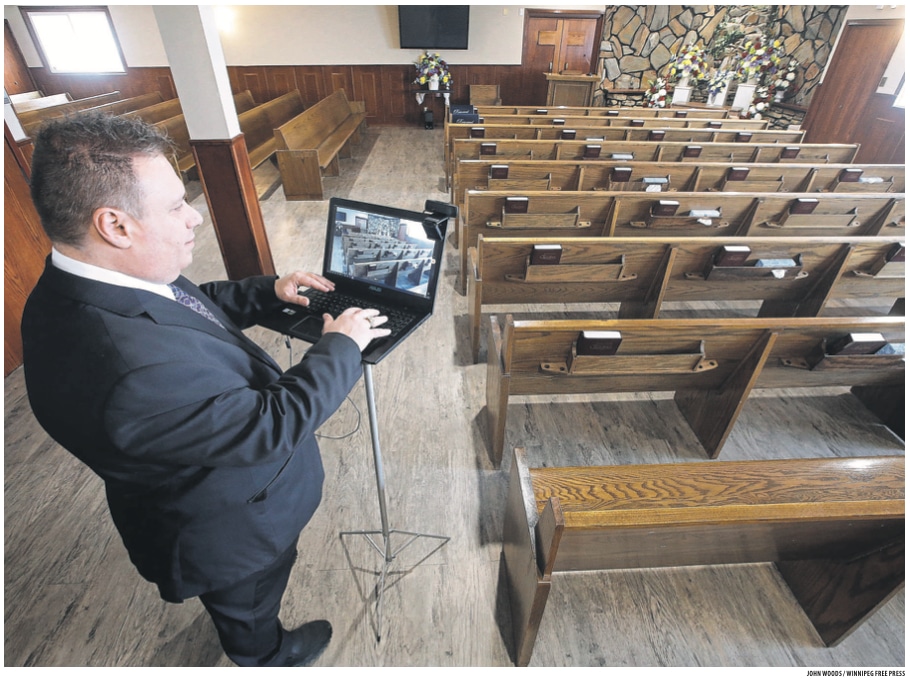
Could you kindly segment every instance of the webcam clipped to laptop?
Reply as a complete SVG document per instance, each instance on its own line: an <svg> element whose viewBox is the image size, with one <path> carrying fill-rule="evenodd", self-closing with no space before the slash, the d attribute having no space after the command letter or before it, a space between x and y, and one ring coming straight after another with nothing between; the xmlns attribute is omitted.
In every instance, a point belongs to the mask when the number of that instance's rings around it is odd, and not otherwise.
<svg viewBox="0 0 910 680"><path fill-rule="evenodd" d="M457 215L457 207L428 199L424 213L338 198L331 198L329 206L322 274L335 284L335 291L326 293L312 289L300 292L311 300L309 307L286 304L279 313L264 321L261 325L312 344L321 337L323 323L322 316L325 311L335 317L348 307L374 308L389 319L382 327L392 330L391 335L372 341L363 352L363 361L374 365L380 361L432 315L441 268L447 221Z"/></svg>

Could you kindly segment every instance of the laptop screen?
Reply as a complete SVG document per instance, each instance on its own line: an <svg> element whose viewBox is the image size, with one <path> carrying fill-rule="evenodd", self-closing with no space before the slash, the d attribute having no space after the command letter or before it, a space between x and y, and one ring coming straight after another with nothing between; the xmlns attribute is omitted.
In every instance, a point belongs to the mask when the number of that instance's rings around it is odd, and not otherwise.
<svg viewBox="0 0 910 680"><path fill-rule="evenodd" d="M432 299L437 278L436 269L440 266L437 239L431 238L423 224L423 214L414 212L338 199L330 201L329 222L325 258L327 278L334 279L338 276L362 282L388 290L428 300Z"/></svg>

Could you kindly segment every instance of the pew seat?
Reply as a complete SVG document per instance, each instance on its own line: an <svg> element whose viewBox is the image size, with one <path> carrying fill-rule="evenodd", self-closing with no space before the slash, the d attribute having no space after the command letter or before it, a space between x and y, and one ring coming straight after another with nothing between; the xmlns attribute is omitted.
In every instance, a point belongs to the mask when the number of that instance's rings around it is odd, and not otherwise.
<svg viewBox="0 0 910 680"><path fill-rule="evenodd" d="M502 562L506 576L511 616L513 662L522 667L530 663L555 573L772 562L825 645L837 645L904 586L904 460L902 456L709 462L671 464L528 468L523 449L516 449L511 470L503 528Z"/></svg>

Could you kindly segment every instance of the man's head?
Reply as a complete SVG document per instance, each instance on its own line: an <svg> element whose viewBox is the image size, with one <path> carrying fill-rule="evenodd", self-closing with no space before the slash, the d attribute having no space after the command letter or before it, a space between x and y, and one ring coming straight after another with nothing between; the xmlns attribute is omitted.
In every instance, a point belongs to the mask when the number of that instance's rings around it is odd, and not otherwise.
<svg viewBox="0 0 910 680"><path fill-rule="evenodd" d="M156 282L171 282L192 261L193 229L202 222L201 215L186 203L183 183L168 163L166 156L172 149L168 139L153 126L138 120L101 114L85 114L48 123L37 135L32 161L31 192L43 227L56 246L90 263Z"/></svg>

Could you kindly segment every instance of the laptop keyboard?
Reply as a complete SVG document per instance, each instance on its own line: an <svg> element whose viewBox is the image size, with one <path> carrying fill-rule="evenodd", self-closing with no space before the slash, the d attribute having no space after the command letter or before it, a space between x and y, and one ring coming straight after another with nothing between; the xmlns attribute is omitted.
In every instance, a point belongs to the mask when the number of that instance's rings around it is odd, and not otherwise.
<svg viewBox="0 0 910 680"><path fill-rule="evenodd" d="M383 307L371 302L336 292L326 292L314 290L308 290L304 294L310 301L308 309L319 314L327 313L335 317L339 315L345 310L351 307L377 309L381 315L388 317L388 321L380 326L380 328L388 328L394 334L404 329L415 318L414 314L405 311Z"/></svg>

